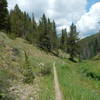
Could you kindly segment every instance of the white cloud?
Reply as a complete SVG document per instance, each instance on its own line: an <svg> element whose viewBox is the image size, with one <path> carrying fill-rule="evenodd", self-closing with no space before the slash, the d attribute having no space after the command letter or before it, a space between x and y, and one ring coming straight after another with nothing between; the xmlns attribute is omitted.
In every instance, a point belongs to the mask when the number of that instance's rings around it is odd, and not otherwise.
<svg viewBox="0 0 100 100"><path fill-rule="evenodd" d="M43 13L45 13L49 6L49 4L48 0L8 0L8 8L9 10L14 8L15 5L18 4L21 10L24 11L28 12L30 14L34 13L35 17L40 18L38 17L42 16Z"/></svg>
<svg viewBox="0 0 100 100"><path fill-rule="evenodd" d="M100 29L100 24L97 22L100 22L100 2L95 3L92 7L91 7L89 12L85 13L77 23L78 30L80 31L80 36L82 37L86 37L84 36L90 35L99 31Z"/></svg>
<svg viewBox="0 0 100 100"><path fill-rule="evenodd" d="M52 19L54 19L57 25L57 29L60 30L63 28L67 28L69 31L69 26L72 22L77 23L78 29L81 33L81 36L85 36L90 33L92 33L98 31L99 28L100 30L100 28L97 22L100 21L100 2L97 3L92 6L89 12L86 12L86 10L87 0L8 0L9 9L13 9L16 3L17 3L22 10L30 13L34 13L35 16L38 20L43 13L47 13L45 14Z"/></svg>
<svg viewBox="0 0 100 100"><path fill-rule="evenodd" d="M80 19L81 15L83 15L85 12L85 7L87 3L87 0L8 0L9 5L9 9L12 9L16 3L18 4L21 9L30 13L34 12L34 13L36 17L40 17L43 13L47 13L45 14L52 19L53 19L57 22L55 23L60 23L60 21L62 26L66 25L66 26L73 21L74 22L78 21ZM60 20L63 20L64 22L64 23L63 24ZM65 22L68 22L69 23L65 23ZM66 21L64 21L65 19Z"/></svg>
<svg viewBox="0 0 100 100"><path fill-rule="evenodd" d="M60 22L62 26L65 25L67 26L68 25L72 22L77 22L84 13L86 12L85 9L87 2L87 0L55 0L55 5L53 9L52 10L53 13L52 18L54 18L57 24L58 23ZM63 23L61 21L62 19Z"/></svg>

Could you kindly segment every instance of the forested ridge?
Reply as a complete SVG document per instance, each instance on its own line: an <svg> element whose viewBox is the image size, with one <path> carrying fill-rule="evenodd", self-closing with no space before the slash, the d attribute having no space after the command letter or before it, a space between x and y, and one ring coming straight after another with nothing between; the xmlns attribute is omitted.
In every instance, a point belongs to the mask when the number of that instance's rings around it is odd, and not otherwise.
<svg viewBox="0 0 100 100"><path fill-rule="evenodd" d="M100 52L100 32L96 33L98 34L93 35L79 41L80 48L81 56L83 59L89 59L99 54Z"/></svg>
<svg viewBox="0 0 100 100"><path fill-rule="evenodd" d="M57 33L56 24L54 20L51 21L45 14L40 18L38 22L36 21L34 15L34 11L32 15L33 16L28 16L30 15L26 12L21 11L21 10L17 4L15 6L13 10L8 11L7 5L8 7L8 5L6 0L1 0L0 4L1 8L0 15L0 31L6 31L8 36L11 38L16 39L14 38L20 37L26 40L30 43L37 46L38 47L43 50L47 52L50 52L57 56L59 56L59 49L60 49L66 53L70 54L71 61L72 59L73 61L74 57L78 57L82 59L85 59L90 58L96 55L100 50L100 45L99 37L100 37L99 33L96 35L91 36L86 38L86 39L79 40L79 32L78 34L77 29L76 24L75 26L73 22L70 27L70 32L67 32L67 29L62 29L60 37L59 37Z"/></svg>
<svg viewBox="0 0 100 100"><path fill-rule="evenodd" d="M62 29L60 38L57 33L56 24L54 20L51 21L49 18L48 19L44 13L37 23L36 19L35 21L34 14L31 15L33 16L28 16L30 15L26 12L21 11L21 10L17 4L15 6L13 10L8 11L7 6L7 1L5 0L1 0L0 5L2 5L1 11L0 14L0 31L6 31L9 37L13 39L20 37L26 40L30 43L37 46L38 47L43 50L47 52L53 53L54 55L59 56L59 49L60 49L66 53L68 53L70 55L70 59L73 60L74 60L74 57L79 55L79 48L78 43L77 43L79 39L78 37L79 33L77 32L77 28L75 24L73 22L70 26L70 32L67 32L67 29Z"/></svg>

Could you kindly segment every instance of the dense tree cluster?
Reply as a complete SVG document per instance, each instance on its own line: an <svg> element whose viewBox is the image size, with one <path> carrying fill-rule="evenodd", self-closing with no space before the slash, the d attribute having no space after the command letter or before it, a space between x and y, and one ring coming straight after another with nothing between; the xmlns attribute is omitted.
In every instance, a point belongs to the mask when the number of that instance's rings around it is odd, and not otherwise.
<svg viewBox="0 0 100 100"><path fill-rule="evenodd" d="M47 52L52 52L54 54L58 54L59 49L63 50L65 52L70 54L71 59L73 59L77 54L77 50L78 46L77 44L78 38L78 34L76 30L76 27L73 23L70 27L70 31L68 34L66 29L63 29L62 32L60 39L58 38L56 30L56 25L54 21L52 21L43 14L43 15L40 19L38 23L36 21L34 17L34 13L31 17L26 12L22 12L18 6L19 5L14 6L16 7L8 13L7 5L7 1L5 0L1 0L0 3L0 29L1 31L4 30L8 32L10 37L15 37L13 38L19 37L23 38L27 40L32 44L34 44L38 46L40 48L46 51Z"/></svg>
<svg viewBox="0 0 100 100"><path fill-rule="evenodd" d="M39 33L38 42L39 47L45 50L50 52L54 50L58 47L57 44L57 39L56 26L54 20L52 23L49 18L48 20L45 15L44 13L41 19L40 18L38 29Z"/></svg>
<svg viewBox="0 0 100 100"><path fill-rule="evenodd" d="M6 0L0 0L0 30L4 31L4 30L8 31L9 29L9 24L8 26L9 21L7 20L9 20L9 16L8 9L7 10L8 5Z"/></svg>
<svg viewBox="0 0 100 100"><path fill-rule="evenodd" d="M22 12L19 8L17 4L14 9L15 10L11 10L10 12L10 16L9 14L10 18L10 21L11 33L15 35L15 37L21 37L25 39L26 39L32 43L34 43L36 40L37 30L37 26L36 22L34 18L34 16L32 16L32 19L26 12Z"/></svg>
<svg viewBox="0 0 100 100"><path fill-rule="evenodd" d="M66 29L62 29L61 37L60 42L60 49L61 49L66 52L67 52L67 44L68 36L67 38L68 33L67 35L67 30Z"/></svg>
<svg viewBox="0 0 100 100"><path fill-rule="evenodd" d="M70 27L70 32L67 33L66 29L63 29L62 31L62 35L60 41L60 48L64 51L70 54L70 59L73 60L74 60L74 57L78 55L79 55L79 47L78 42L79 40L78 35L79 33L77 31L76 24L75 26L72 22L72 25Z"/></svg>
<svg viewBox="0 0 100 100"><path fill-rule="evenodd" d="M38 24L37 24L35 20L34 15L33 14L31 18L26 12L22 12L19 8L17 4L14 9L15 10L11 10L10 13L10 21L11 33L16 37L21 37L29 41L30 43L35 44L42 49L46 51L50 52L54 50L58 47L57 45L57 41L56 26L54 20L52 23L48 17L47 19L44 13L40 20Z"/></svg>

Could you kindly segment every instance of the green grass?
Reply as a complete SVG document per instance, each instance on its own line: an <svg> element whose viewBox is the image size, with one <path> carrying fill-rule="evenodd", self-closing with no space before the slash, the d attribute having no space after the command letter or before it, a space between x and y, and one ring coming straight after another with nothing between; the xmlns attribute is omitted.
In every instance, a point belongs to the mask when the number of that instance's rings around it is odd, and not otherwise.
<svg viewBox="0 0 100 100"><path fill-rule="evenodd" d="M90 69L94 67L92 66L96 66L94 61L94 63L88 61L83 63L77 64L71 62L67 60L65 62L67 63L62 65L57 66L58 71L59 79L60 84L64 99L63 97L63 100L100 100L100 81L97 81L93 79L91 79L85 76L81 73L81 71L83 68L87 68L87 69L92 71L94 70ZM96 70L93 71L98 72L98 66L94 68ZM96 61L97 66L98 65L99 61L98 63Z"/></svg>
<svg viewBox="0 0 100 100"><path fill-rule="evenodd" d="M48 76L42 77L42 79L40 80L42 80L40 84L40 88L41 90L39 98L39 100L55 100L54 86L53 80L53 76L49 75Z"/></svg>

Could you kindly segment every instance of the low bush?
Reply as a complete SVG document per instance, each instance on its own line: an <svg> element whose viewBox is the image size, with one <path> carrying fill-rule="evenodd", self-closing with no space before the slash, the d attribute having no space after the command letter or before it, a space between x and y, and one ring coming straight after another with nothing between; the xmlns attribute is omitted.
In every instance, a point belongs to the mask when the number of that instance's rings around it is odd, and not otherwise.
<svg viewBox="0 0 100 100"><path fill-rule="evenodd" d="M44 75L48 75L51 74L51 67L43 66L41 68L40 74L44 76Z"/></svg>
<svg viewBox="0 0 100 100"><path fill-rule="evenodd" d="M87 77L91 78L92 79L100 81L100 76L97 74L93 72L89 72L89 70L87 69L82 69L81 72L83 74Z"/></svg>
<svg viewBox="0 0 100 100"><path fill-rule="evenodd" d="M30 64L29 59L25 51L25 63L23 69L23 73L24 77L23 81L28 84L31 83L33 83L33 81L35 77L34 73L32 69L32 66Z"/></svg>
<svg viewBox="0 0 100 100"><path fill-rule="evenodd" d="M33 83L33 81L35 77L34 73L32 71L28 70L24 73L24 77L23 81L28 84Z"/></svg>
<svg viewBox="0 0 100 100"><path fill-rule="evenodd" d="M100 81L100 76L99 76L92 72L89 72L85 75L88 77L92 78L92 79Z"/></svg>

